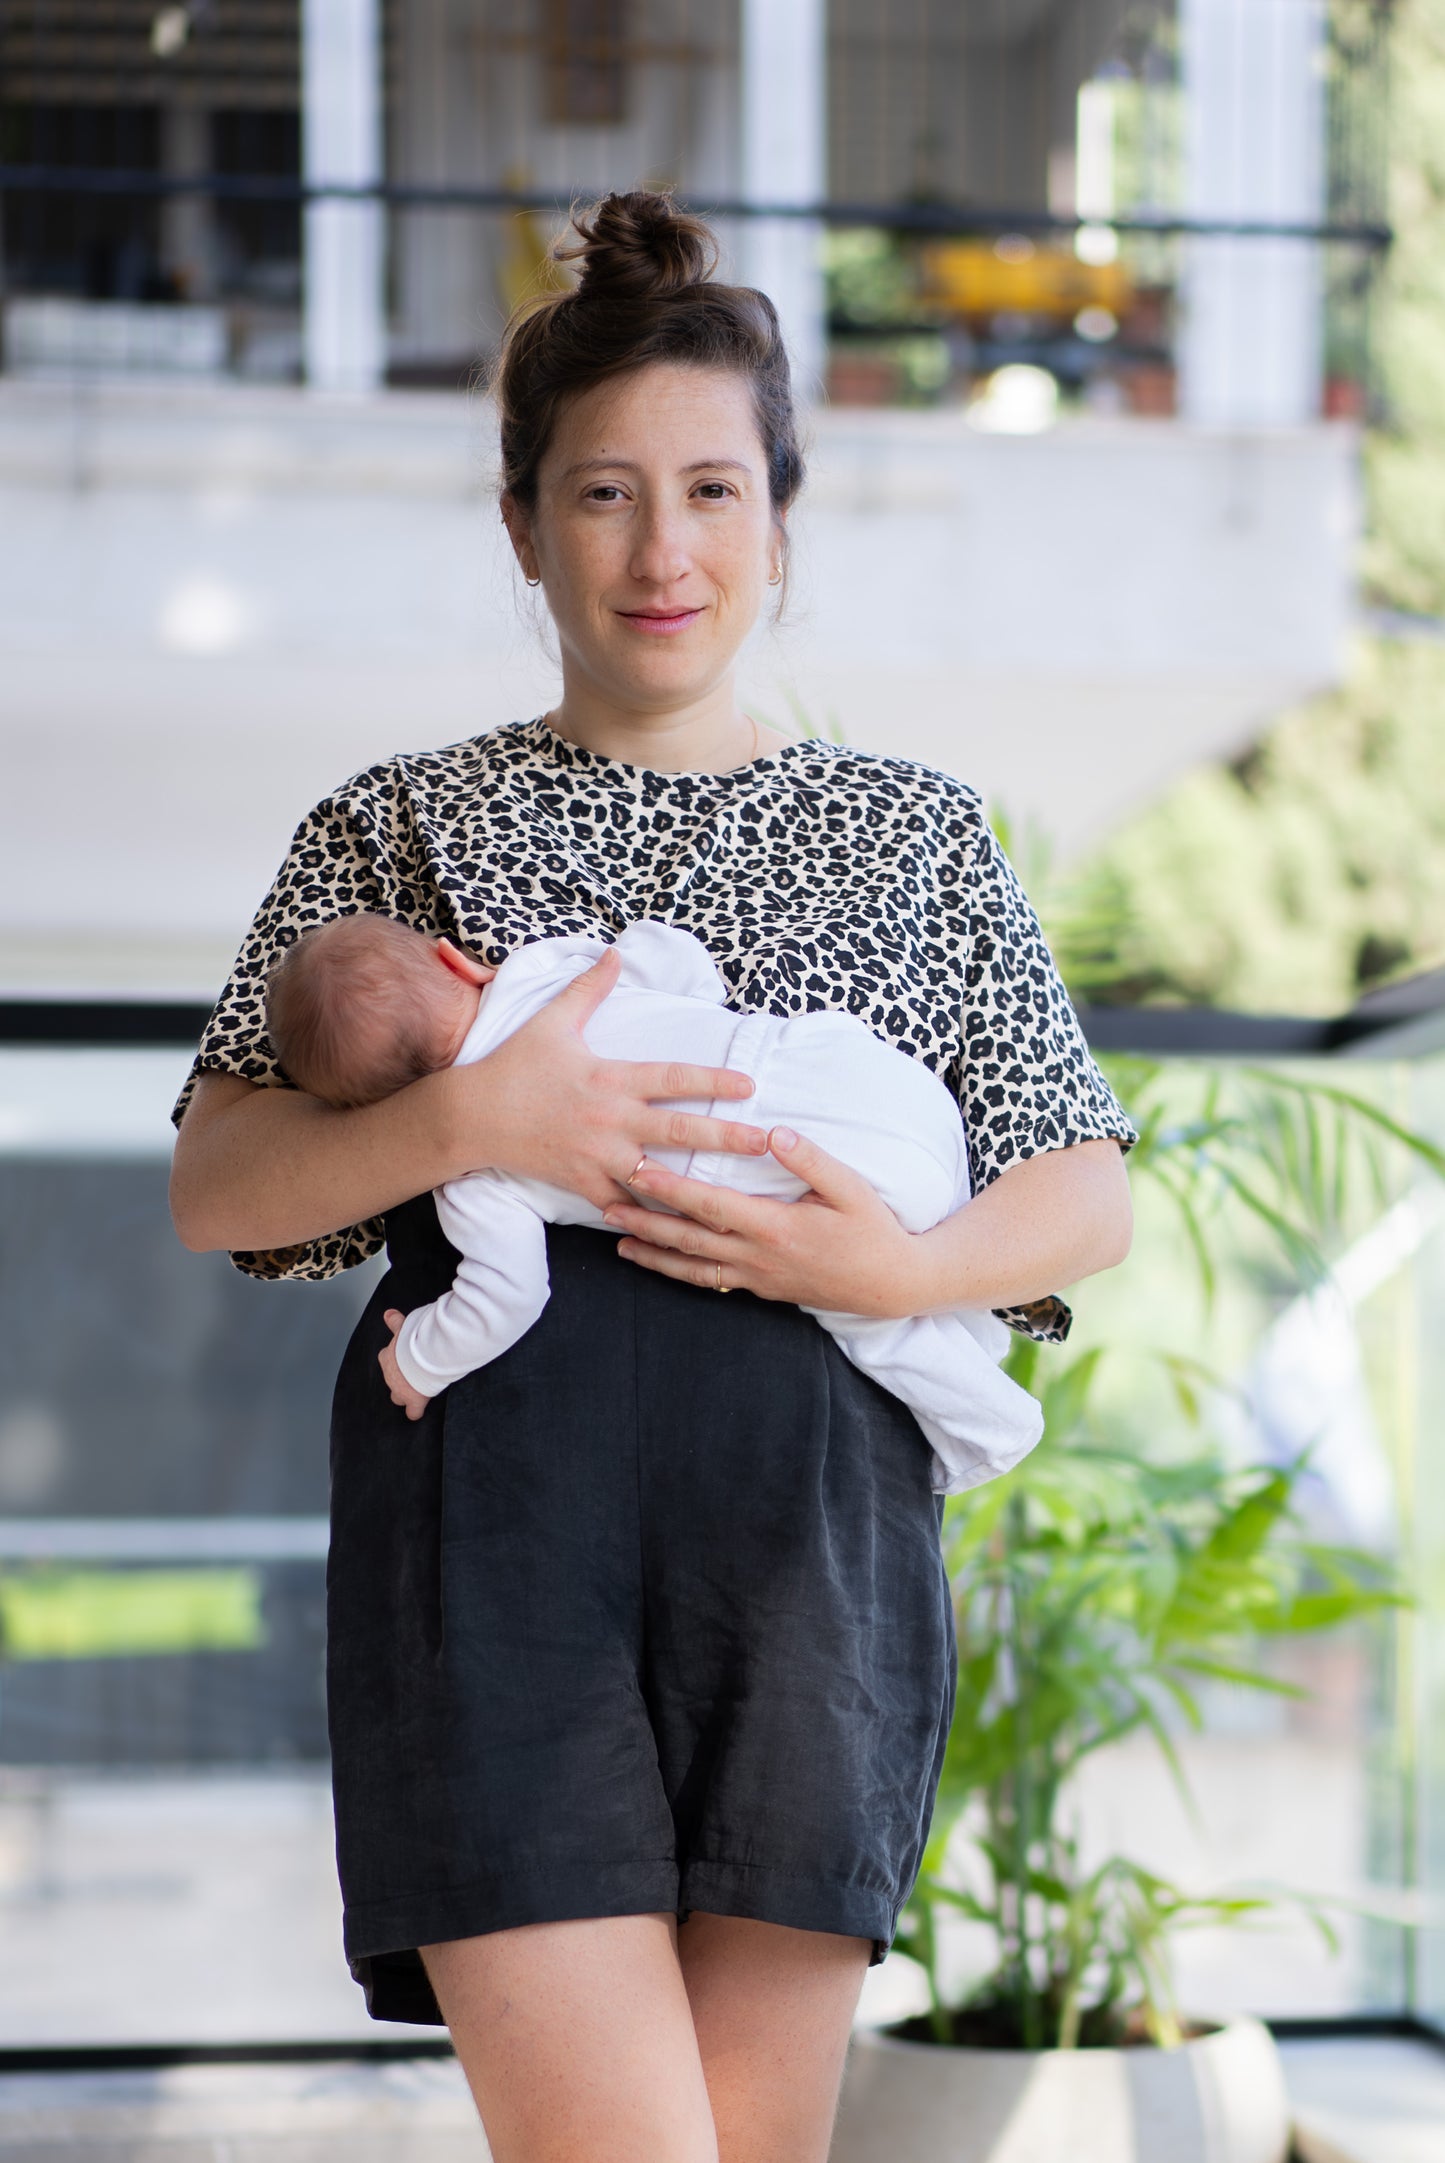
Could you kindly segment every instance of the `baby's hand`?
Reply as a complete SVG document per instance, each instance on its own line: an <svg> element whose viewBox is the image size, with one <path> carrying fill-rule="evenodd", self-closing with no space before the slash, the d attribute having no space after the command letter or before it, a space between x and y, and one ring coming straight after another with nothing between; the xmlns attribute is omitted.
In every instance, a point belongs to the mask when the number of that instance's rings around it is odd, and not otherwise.
<svg viewBox="0 0 1445 2163"><path fill-rule="evenodd" d="M396 1359L395 1339L406 1317L400 1310L386 1310L383 1318L391 1332L391 1340L379 1355L379 1363L393 1403L405 1410L409 1420L415 1421L421 1418L431 1400L411 1386L403 1374Z"/></svg>

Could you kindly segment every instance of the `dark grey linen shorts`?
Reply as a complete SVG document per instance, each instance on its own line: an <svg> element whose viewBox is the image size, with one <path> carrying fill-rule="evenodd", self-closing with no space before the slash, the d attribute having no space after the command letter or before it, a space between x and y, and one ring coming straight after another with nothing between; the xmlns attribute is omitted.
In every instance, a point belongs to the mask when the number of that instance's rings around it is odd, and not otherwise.
<svg viewBox="0 0 1445 2163"><path fill-rule="evenodd" d="M388 1217L390 1267L353 1336L337 1382L332 1429L332 1535L328 1572L328 1702L346 1955L374 2018L438 2024L442 2020L416 1947L538 1921L697 1910L867 1938L881 1960L920 1865L954 1701L957 1653L927 1446L910 1411L848 1362L826 1331L796 1307L682 1285L617 1257L613 1236L580 1227L548 1229L551 1299L540 1320L508 1354L451 1386L415 1424L389 1402L377 1365L387 1307L414 1308L447 1288L457 1259L426 1195Z"/></svg>

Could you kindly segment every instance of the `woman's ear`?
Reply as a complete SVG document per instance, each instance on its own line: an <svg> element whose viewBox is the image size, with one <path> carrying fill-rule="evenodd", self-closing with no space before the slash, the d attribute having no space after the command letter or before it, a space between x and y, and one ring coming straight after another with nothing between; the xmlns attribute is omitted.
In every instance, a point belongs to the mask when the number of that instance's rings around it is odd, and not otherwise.
<svg viewBox="0 0 1445 2163"><path fill-rule="evenodd" d="M518 563L526 580L534 584L539 581L539 573L531 536L531 520L525 509L510 492L504 492L500 499L501 515Z"/></svg>
<svg viewBox="0 0 1445 2163"><path fill-rule="evenodd" d="M789 556L787 521L789 506L774 509L770 541L771 565L767 583L778 591L778 613L786 605Z"/></svg>
<svg viewBox="0 0 1445 2163"><path fill-rule="evenodd" d="M497 972L494 967L480 963L457 947L442 935L436 942L436 951L439 959L446 968L467 983L478 988L490 982Z"/></svg>

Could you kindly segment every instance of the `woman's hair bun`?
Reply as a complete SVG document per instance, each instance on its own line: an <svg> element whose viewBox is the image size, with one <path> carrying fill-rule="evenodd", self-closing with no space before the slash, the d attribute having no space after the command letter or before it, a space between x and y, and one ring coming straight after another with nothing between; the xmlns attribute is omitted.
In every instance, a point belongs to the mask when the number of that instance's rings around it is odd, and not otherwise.
<svg viewBox="0 0 1445 2163"><path fill-rule="evenodd" d="M587 210L573 211L572 224L577 240L556 250L557 258L580 265L579 298L645 302L706 282L718 265L718 249L714 237L702 221L677 210L669 193L640 190L609 194Z"/></svg>

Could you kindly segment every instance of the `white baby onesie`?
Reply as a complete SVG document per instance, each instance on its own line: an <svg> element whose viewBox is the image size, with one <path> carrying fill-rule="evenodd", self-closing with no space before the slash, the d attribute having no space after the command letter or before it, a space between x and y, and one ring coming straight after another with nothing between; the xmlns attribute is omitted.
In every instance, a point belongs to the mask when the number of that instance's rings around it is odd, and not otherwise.
<svg viewBox="0 0 1445 2163"><path fill-rule="evenodd" d="M677 928L643 920L620 933L621 976L584 1028L585 1041L602 1058L694 1063L740 1070L755 1080L753 1096L706 1106L713 1114L766 1128L789 1125L867 1178L910 1232L926 1231L970 1200L966 1138L957 1102L926 1066L885 1044L854 1017L834 1012L741 1015L725 1007L726 987L701 942ZM395 1342L398 1365L412 1387L428 1397L509 1349L538 1319L550 1294L544 1228L548 1222L607 1228L594 1204L542 1181L485 1170L445 1185L435 1195L440 1225L462 1258L451 1290L408 1316ZM1043 1430L1040 1405L997 1367L1009 1340L1008 1327L989 1311L960 1309L910 1319L880 1319L809 1309L854 1363L908 1405L932 1448L934 1490L958 1493L1008 1470L1034 1446ZM535 941L506 959L487 988L456 1064L483 1058L598 959L605 942L582 935ZM791 1202L808 1190L776 1157L658 1149L648 1153L678 1174Z"/></svg>

